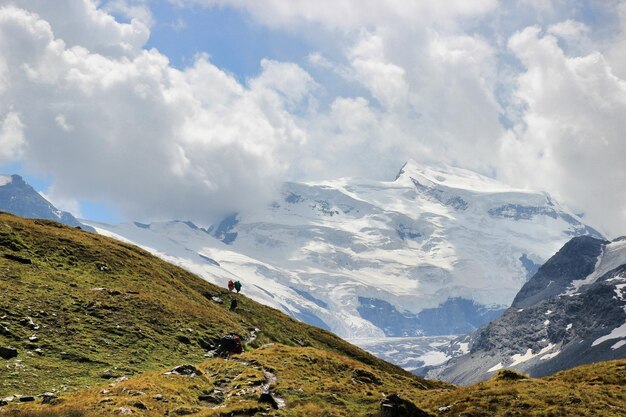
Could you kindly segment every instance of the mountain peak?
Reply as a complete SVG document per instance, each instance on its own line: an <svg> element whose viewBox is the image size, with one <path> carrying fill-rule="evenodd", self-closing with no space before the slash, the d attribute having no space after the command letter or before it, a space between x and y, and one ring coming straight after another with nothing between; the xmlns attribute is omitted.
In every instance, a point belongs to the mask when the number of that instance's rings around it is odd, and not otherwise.
<svg viewBox="0 0 626 417"><path fill-rule="evenodd" d="M504 192L519 191L528 192L528 190L518 190L495 179L467 169L451 166L441 162L432 165L428 165L418 162L413 159L409 159L400 170L394 181L415 180L419 182L426 181L426 183L432 186L440 186L478 192Z"/></svg>
<svg viewBox="0 0 626 417"><path fill-rule="evenodd" d="M396 176L395 180L399 179L403 176L407 174L410 175L411 173L415 173L420 172L423 168L423 166L419 163L413 159L408 159L403 165Z"/></svg>
<svg viewBox="0 0 626 417"><path fill-rule="evenodd" d="M12 175L0 175L0 210L17 215L22 217L46 219L60 222L72 226L77 226L91 231L95 231L91 227L81 224L72 214L62 211L57 208L47 200L31 186L18 175L14 174Z"/></svg>

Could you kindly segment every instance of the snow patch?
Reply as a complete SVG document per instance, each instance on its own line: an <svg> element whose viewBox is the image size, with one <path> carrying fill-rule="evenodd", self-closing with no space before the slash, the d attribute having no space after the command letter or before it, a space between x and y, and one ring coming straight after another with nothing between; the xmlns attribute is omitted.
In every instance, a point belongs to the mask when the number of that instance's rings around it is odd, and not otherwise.
<svg viewBox="0 0 626 417"><path fill-rule="evenodd" d="M548 354L545 355L540 357L540 360L548 360L553 358L559 355L561 352L562 351L558 350L556 352Z"/></svg>
<svg viewBox="0 0 626 417"><path fill-rule="evenodd" d="M550 320L545 320L543 324L545 325L543 326L548 326L550 324Z"/></svg>
<svg viewBox="0 0 626 417"><path fill-rule="evenodd" d="M444 353L439 351L430 351L418 357L417 360L424 362L424 366L435 366L440 365L446 362L451 358Z"/></svg>
<svg viewBox="0 0 626 417"><path fill-rule="evenodd" d="M625 345L626 345L626 340L620 340L620 341L616 343L612 346L611 347L612 350L615 350Z"/></svg>
<svg viewBox="0 0 626 417"><path fill-rule="evenodd" d="M622 338L626 338L626 323L614 329L613 330L610 334L606 335L595 340L592 344L592 346L596 346L608 340Z"/></svg>
<svg viewBox="0 0 626 417"><path fill-rule="evenodd" d="M546 354L550 351L556 347L556 345L551 343L545 347L535 354L534 355L531 348L528 349L525 354L515 354L510 358L514 361L508 366L512 367L528 361L538 356L544 355L545 356L551 356ZM553 358L557 354L552 354L551 354Z"/></svg>
<svg viewBox="0 0 626 417"><path fill-rule="evenodd" d="M514 361L508 366L512 367L527 361L533 358L535 355L532 354L532 348L528 348L525 354L515 354L510 357Z"/></svg>
<svg viewBox="0 0 626 417"><path fill-rule="evenodd" d="M568 331L572 329L573 325L574 324L570 323L566 326L566 331Z"/></svg>
<svg viewBox="0 0 626 417"><path fill-rule="evenodd" d="M0 186L4 186L10 184L12 181L12 177L8 175L0 175Z"/></svg>
<svg viewBox="0 0 626 417"><path fill-rule="evenodd" d="M499 363L487 370L489 371L486 372L495 372L499 370L504 368L502 362Z"/></svg>

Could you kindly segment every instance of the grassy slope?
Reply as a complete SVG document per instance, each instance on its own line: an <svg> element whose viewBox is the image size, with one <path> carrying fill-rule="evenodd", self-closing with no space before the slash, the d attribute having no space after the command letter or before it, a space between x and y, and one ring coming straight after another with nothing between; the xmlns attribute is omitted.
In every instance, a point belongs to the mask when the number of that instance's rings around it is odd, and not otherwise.
<svg viewBox="0 0 626 417"><path fill-rule="evenodd" d="M10 331L10 335L0 334L0 346L11 346L19 349L19 357L6 361L0 359L0 397L13 394L34 395L54 389L72 389L106 382L100 377L106 369L116 376L166 368L186 362L197 363L204 359L205 348L228 331L247 336L253 328L261 329L251 348L270 343L278 343L290 346L309 346L333 352L372 366L374 370L433 387L441 384L426 382L347 343L329 332L296 321L277 311L215 286L194 275L161 260L136 247L90 233L47 221L34 221L0 213L0 322ZM24 264L3 258L8 253L31 259L33 264ZM231 297L238 297L239 309L235 314L228 311ZM222 305L209 300L211 296L219 296L225 301ZM36 348L42 349L42 356L34 352ZM39 338L36 342L28 341L31 336ZM185 336L191 344L181 343ZM29 324L31 318L37 328Z"/></svg>
<svg viewBox="0 0 626 417"><path fill-rule="evenodd" d="M288 407L271 414L287 416L374 416L381 396L395 391L437 416L622 416L626 407L626 361L601 363L565 371L548 378L512 380L501 376L470 387L453 388L445 384L423 380L375 358L327 332L299 323L272 309L239 296L241 311L234 313L226 311L232 294L132 246L49 222L35 222L0 213L0 253L13 253L33 260L32 266L0 258L0 320L12 335L0 335L0 346L12 345L20 350L18 358L0 362L0 397L11 394L35 394L67 387L55 405L15 404L0 408L0 414L43 417L119 415L123 407L138 415L155 416L191 414L195 416L264 415L268 407L256 401L269 372L276 376L272 392L286 400ZM205 359L202 346L231 330L244 335L254 328L262 329L246 353L231 360ZM173 366L188 362L198 364L204 375L194 378L163 374ZM217 388L226 400L219 406L200 401L200 394L212 394ZM127 381L104 380L100 377L105 369L112 369L116 375L130 375ZM19 321L30 316L39 327L38 331ZM218 295L226 301L221 305L209 301L205 295ZM176 336L187 336L192 344L181 343ZM33 334L40 339L36 342L27 341ZM38 347L44 351L41 356L33 352ZM97 287L120 291L112 294ZM447 412L438 409L449 405ZM100 271L104 264L110 270Z"/></svg>
<svg viewBox="0 0 626 417"><path fill-rule="evenodd" d="M256 401L267 378L264 372L271 371L277 378L272 388L273 394L286 401L287 407L273 413L283 416L354 416L375 415L381 398L386 393L399 391L405 398L415 397L423 388L422 383L414 378L390 374L335 353L310 347L292 347L279 344L272 344L247 352L236 358L227 360L218 358L207 360L197 366L204 374L200 376L192 377L166 374L162 371L142 374L128 380L66 395L57 405L15 405L9 408L18 416L24 416L37 411L54 411L61 415L68 415L71 410L81 410L84 417L112 416L119 414L123 407L148 416L178 415L189 413L197 417L265 414L269 407ZM224 393L225 401L219 405L200 401L199 396L203 394L213 394L216 389ZM141 402L147 410L137 408L137 402Z"/></svg>
<svg viewBox="0 0 626 417"><path fill-rule="evenodd" d="M505 376L502 371L490 380L485 382L444 392L432 393L418 392L415 398L425 409L436 411L440 408L451 405L451 409L440 415L468 416L477 417L488 416L563 417L561 416L618 417L626 416L626 359L583 366L540 379L528 378L513 380Z"/></svg>

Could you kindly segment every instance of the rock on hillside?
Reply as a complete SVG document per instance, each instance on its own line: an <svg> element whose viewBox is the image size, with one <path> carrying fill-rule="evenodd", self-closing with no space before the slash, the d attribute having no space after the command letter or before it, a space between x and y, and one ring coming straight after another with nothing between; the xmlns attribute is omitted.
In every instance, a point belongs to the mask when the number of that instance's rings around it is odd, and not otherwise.
<svg viewBox="0 0 626 417"><path fill-rule="evenodd" d="M626 238L617 239L612 242L586 237L577 237L568 242L562 249L542 266L537 273L521 290L515 299L513 306L501 317L475 332L471 338L469 353L452 360L443 367L433 371L428 375L457 383L467 384L488 378L500 369L511 368L536 376L547 375L583 364L622 358L626 358Z"/></svg>

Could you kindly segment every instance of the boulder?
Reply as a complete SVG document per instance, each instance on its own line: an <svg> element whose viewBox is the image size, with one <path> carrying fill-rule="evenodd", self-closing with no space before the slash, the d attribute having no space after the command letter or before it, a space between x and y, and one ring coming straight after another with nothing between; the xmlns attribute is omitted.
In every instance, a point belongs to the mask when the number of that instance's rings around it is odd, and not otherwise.
<svg viewBox="0 0 626 417"><path fill-rule="evenodd" d="M3 325L0 325L0 335L8 336L12 336L12 334L8 328Z"/></svg>
<svg viewBox="0 0 626 417"><path fill-rule="evenodd" d="M4 258L10 260L18 262L22 264L32 264L32 260L31 259L22 257L14 254L9 253L5 253L7 254L4 254Z"/></svg>
<svg viewBox="0 0 626 417"><path fill-rule="evenodd" d="M221 356L229 356L233 354L239 354L243 353L243 347L241 339L238 335L234 334L227 334L220 339L218 347L216 353Z"/></svg>
<svg viewBox="0 0 626 417"><path fill-rule="evenodd" d="M397 394L390 394L381 401L379 417L433 417L432 415L422 410L411 402L402 398Z"/></svg>
<svg viewBox="0 0 626 417"><path fill-rule="evenodd" d="M189 364L186 364L175 367L170 371L165 373L168 374L173 374L187 376L198 376L202 375L202 372L194 366Z"/></svg>
<svg viewBox="0 0 626 417"><path fill-rule="evenodd" d="M21 396L23 397L19 397L19 401L22 402L31 402L35 401L35 397L31 396Z"/></svg>
<svg viewBox="0 0 626 417"><path fill-rule="evenodd" d="M274 409L278 409L279 407L277 402L274 398L269 391L264 391L260 396L257 402L270 404Z"/></svg>
<svg viewBox="0 0 626 417"><path fill-rule="evenodd" d="M53 404L56 400L59 397L53 393L49 392L47 392L38 396L42 399L42 404Z"/></svg>
<svg viewBox="0 0 626 417"><path fill-rule="evenodd" d="M380 379L372 373L368 371L360 369L356 369L353 373L353 379L354 381L367 384L380 385L381 383Z"/></svg>
<svg viewBox="0 0 626 417"><path fill-rule="evenodd" d="M198 401L206 402L214 404L221 404L224 400L222 396L216 394L212 395L203 394L198 397Z"/></svg>
<svg viewBox="0 0 626 417"><path fill-rule="evenodd" d="M141 410L148 410L148 409L147 405L142 402L138 401L133 404L133 408L134 407Z"/></svg>
<svg viewBox="0 0 626 417"><path fill-rule="evenodd" d="M6 360L13 358L17 356L18 356L18 350L12 347L6 347L0 346L0 357Z"/></svg>

